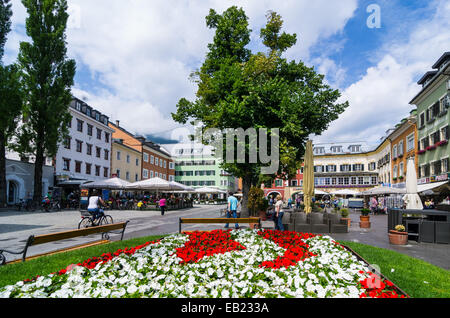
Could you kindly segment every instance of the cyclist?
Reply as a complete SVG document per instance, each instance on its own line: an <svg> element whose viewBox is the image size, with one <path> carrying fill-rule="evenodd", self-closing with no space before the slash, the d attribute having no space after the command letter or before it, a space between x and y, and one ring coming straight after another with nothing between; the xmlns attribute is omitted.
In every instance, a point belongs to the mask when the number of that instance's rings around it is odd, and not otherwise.
<svg viewBox="0 0 450 318"><path fill-rule="evenodd" d="M104 211L99 207L106 205L105 204L101 197L97 195L97 191L98 190L94 189L91 196L89 198L88 212L89 212L94 215L93 216L93 222L94 222L102 216L104 215Z"/></svg>

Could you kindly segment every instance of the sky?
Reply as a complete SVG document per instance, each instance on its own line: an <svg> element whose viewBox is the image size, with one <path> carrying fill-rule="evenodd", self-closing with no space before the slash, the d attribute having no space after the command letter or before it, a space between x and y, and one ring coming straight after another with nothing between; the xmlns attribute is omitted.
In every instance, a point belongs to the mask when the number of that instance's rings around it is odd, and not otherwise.
<svg viewBox="0 0 450 318"><path fill-rule="evenodd" d="M180 98L195 99L196 86L189 80L189 74L201 66L214 33L206 27L205 18L211 8L221 13L233 4L243 8L247 14L252 32L250 47L254 52L263 50L258 31L265 25L267 11L271 10L280 14L284 21L284 31L297 34L297 44L286 52L287 59L302 61L324 75L328 85L341 91L340 101L348 101L350 106L323 134L311 138L317 143L364 141L370 145L376 145L389 129L406 117L416 106L408 104L420 89L417 81L443 53L450 50L450 2L443 0L419 1L359 0L255 0L241 1L197 0L152 1L136 0L69 0L69 18L67 31L68 57L76 60L77 70L72 93L109 117L111 121L120 120L120 125L133 133L149 136L156 142L178 139L188 130L171 119L171 113L176 111L176 105ZM13 0L13 28L6 44L4 64L13 63L17 57L20 42L28 40L25 31L26 11L20 0Z"/></svg>

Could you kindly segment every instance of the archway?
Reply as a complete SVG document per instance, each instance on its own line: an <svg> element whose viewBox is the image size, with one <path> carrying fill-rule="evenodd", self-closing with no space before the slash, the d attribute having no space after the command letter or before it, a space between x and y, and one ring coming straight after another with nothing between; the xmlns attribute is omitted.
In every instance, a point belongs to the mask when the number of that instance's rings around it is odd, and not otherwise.
<svg viewBox="0 0 450 318"><path fill-rule="evenodd" d="M7 193L7 203L10 204L14 204L18 202L18 194L19 188L18 184L14 181L13 180L9 180L8 184Z"/></svg>

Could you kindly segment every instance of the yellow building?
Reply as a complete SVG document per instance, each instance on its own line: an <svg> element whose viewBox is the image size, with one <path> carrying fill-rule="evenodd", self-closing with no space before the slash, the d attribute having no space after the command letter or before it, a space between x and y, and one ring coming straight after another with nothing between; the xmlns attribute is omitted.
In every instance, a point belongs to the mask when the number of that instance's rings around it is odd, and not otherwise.
<svg viewBox="0 0 450 318"><path fill-rule="evenodd" d="M112 145L111 164L111 171L112 177L117 177L121 179L129 182L133 182L140 181L142 178L141 174L142 164L141 159L143 154L139 151L126 145L122 139L113 139Z"/></svg>

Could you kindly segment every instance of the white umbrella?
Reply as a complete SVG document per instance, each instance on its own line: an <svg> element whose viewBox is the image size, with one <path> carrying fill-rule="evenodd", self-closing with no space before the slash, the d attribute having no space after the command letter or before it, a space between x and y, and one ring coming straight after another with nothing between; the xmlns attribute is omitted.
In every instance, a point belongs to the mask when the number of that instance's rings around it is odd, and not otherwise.
<svg viewBox="0 0 450 318"><path fill-rule="evenodd" d="M325 191L322 191L315 188L314 190L314 194L317 195L324 195L326 194L328 195L331 194ZM302 191L298 191L300 192L296 192L293 194L304 194L304 192Z"/></svg>
<svg viewBox="0 0 450 318"><path fill-rule="evenodd" d="M179 191L182 192L187 193L190 192L195 192L194 188L187 186L181 183L179 183L175 181L169 181L169 183L175 186L178 186L182 188L183 189Z"/></svg>
<svg viewBox="0 0 450 318"><path fill-rule="evenodd" d="M406 209L417 209L421 210L423 207L421 200L417 192L417 176L416 174L414 158L409 158L407 163L406 186L406 193L402 198L406 204Z"/></svg>
<svg viewBox="0 0 450 318"><path fill-rule="evenodd" d="M195 189L195 192L198 193L207 193L211 194L216 193L227 193L225 192L227 191L216 188L209 187L205 187L201 188Z"/></svg>
<svg viewBox="0 0 450 318"><path fill-rule="evenodd" d="M126 189L133 190L141 190L166 191L183 190L185 189L181 186L158 177L153 178L139 181L131 184L125 187Z"/></svg>
<svg viewBox="0 0 450 318"><path fill-rule="evenodd" d="M113 189L117 190L121 189L125 189L130 183L126 181L116 177L114 178L97 181L81 185L80 187L85 188L92 188L109 189Z"/></svg>
<svg viewBox="0 0 450 318"><path fill-rule="evenodd" d="M388 187L384 186L379 186L362 192L359 194L364 195L376 195L395 194L405 194L405 189Z"/></svg>
<svg viewBox="0 0 450 318"><path fill-rule="evenodd" d="M333 191L332 194L337 195L361 195L361 192L355 191L356 190L346 189L340 189L342 190Z"/></svg>

